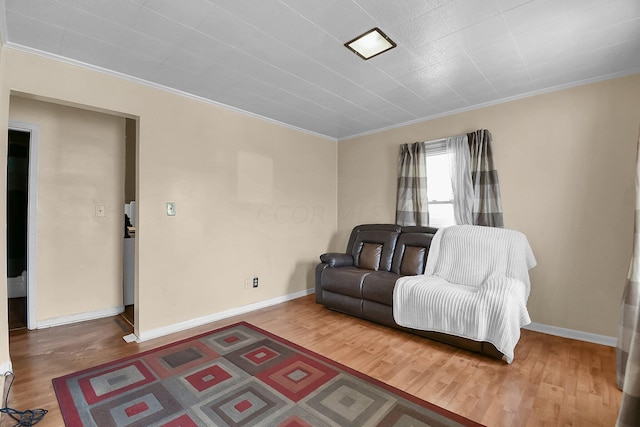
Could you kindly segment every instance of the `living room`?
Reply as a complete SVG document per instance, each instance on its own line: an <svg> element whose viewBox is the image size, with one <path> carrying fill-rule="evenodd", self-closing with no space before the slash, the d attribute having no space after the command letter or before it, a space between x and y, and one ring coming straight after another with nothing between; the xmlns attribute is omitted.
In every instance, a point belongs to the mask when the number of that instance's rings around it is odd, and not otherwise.
<svg viewBox="0 0 640 427"><path fill-rule="evenodd" d="M398 148L403 143L429 140L485 128L493 133L494 154L500 178L505 225L527 235L539 264L531 273L531 295L527 304L536 330L613 346L617 335L619 310L633 244L634 172L640 112L640 73L574 86L353 137L337 139L297 129L208 102L4 45L0 51L0 132L6 136L9 121L29 121L29 106L57 105L112 118L134 118L138 124L137 202L138 208L135 336L144 341L312 293L313 269L321 252L343 251L352 227L362 223L394 223ZM71 316L96 317L95 313L110 313L121 305L114 279L105 283L103 266L110 263L119 275L118 253L103 254L103 241L91 241L91 229L66 229L65 250L51 256L76 258L75 251L96 255L79 268L83 275L69 282L38 280L36 322L63 322ZM93 197L55 206L55 212L91 212L108 195L100 193ZM6 322L0 325L0 366L10 368L10 340ZM54 258L47 260L51 274L73 274ZM171 201L176 203L176 216L167 217L164 206ZM259 287L245 289L245 280L259 276ZM120 215L120 207L107 203L107 216ZM44 234L41 243L44 250L56 245ZM55 152L45 164L55 165ZM7 320L5 304L0 317ZM85 163L92 156L74 160ZM82 182L87 176L69 178Z"/></svg>

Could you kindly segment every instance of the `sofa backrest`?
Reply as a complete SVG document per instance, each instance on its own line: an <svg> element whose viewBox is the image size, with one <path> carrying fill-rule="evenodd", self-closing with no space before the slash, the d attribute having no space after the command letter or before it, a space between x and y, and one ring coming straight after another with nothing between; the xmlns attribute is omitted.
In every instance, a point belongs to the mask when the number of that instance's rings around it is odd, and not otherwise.
<svg viewBox="0 0 640 427"><path fill-rule="evenodd" d="M425 267L432 239L437 231L434 227L406 226L401 228L401 233L397 241L392 262L391 271L396 274L403 275L414 275L423 274Z"/></svg>
<svg viewBox="0 0 640 427"><path fill-rule="evenodd" d="M347 252L353 256L355 267L374 270L390 271L397 240L401 230L401 226L394 224L366 224L354 227L351 234L347 248Z"/></svg>

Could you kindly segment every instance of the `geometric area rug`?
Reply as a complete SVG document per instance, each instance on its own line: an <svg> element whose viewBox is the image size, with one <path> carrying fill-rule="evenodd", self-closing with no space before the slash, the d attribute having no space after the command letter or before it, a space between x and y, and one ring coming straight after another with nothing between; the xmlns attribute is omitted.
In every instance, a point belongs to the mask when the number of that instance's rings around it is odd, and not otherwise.
<svg viewBox="0 0 640 427"><path fill-rule="evenodd" d="M109 363L54 379L53 384L66 426L162 426L166 427L217 426L274 426L291 427L316 426L481 426L475 422L415 397L245 322L241 322Z"/></svg>

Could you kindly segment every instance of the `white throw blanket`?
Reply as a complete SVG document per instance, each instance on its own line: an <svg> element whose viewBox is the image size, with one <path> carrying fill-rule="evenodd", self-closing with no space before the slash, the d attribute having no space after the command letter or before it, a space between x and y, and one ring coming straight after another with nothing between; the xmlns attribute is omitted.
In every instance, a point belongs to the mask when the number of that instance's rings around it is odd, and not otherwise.
<svg viewBox="0 0 640 427"><path fill-rule="evenodd" d="M498 228L463 225L439 229L431 244L424 275L402 277L396 282L393 301L394 319L399 325L415 329L441 332L474 340L491 342L504 356L508 364L513 361L515 347L520 337L520 328L531 322L526 306L530 290L529 270L537 264L526 237L522 233L512 230Z"/></svg>

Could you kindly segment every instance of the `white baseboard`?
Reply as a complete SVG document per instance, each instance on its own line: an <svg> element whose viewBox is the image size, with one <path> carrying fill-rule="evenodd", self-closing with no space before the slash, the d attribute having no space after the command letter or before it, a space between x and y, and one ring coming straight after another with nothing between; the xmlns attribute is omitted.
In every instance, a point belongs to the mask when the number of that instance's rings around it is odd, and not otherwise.
<svg viewBox="0 0 640 427"><path fill-rule="evenodd" d="M140 333L136 341L138 343L196 327L278 304L309 295L315 292L314 287L305 290L263 301L193 319ZM612 347L617 345L618 338L533 322L523 327L523 329L539 332L571 339L599 344ZM124 305L113 308L91 312L82 313L39 321L37 325L37 329L52 327L117 315L124 311ZM0 364L0 375L7 371L12 371L12 366L10 361Z"/></svg>
<svg viewBox="0 0 640 427"><path fill-rule="evenodd" d="M106 317L113 316L122 313L124 310L124 305L111 308L90 312L80 313L48 319L37 322L36 329L40 329L74 323Z"/></svg>
<svg viewBox="0 0 640 427"><path fill-rule="evenodd" d="M220 312L194 319L139 333L138 339L135 341L139 343L170 334L182 331L210 323L271 306L302 297L309 295L315 292L314 288L305 290L267 300Z"/></svg>
<svg viewBox="0 0 640 427"><path fill-rule="evenodd" d="M0 376L4 376L5 373L9 372L13 372L12 365L11 361L8 361L1 364L0 365Z"/></svg>
<svg viewBox="0 0 640 427"><path fill-rule="evenodd" d="M533 331L577 340L599 344L612 347L616 347L617 343L617 338L608 336L591 333L565 328L532 322L532 323L522 328Z"/></svg>

